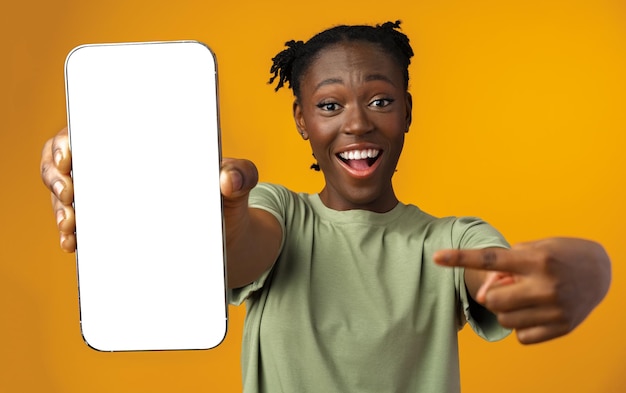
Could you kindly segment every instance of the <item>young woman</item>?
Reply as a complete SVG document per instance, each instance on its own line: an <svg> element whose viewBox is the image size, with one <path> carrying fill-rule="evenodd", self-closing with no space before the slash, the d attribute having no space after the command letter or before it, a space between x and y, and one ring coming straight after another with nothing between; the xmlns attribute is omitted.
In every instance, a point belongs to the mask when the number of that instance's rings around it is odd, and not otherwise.
<svg viewBox="0 0 626 393"><path fill-rule="evenodd" d="M399 22L373 26L338 26L322 32L305 42L292 40L274 59L272 83L278 77L277 90L288 83L294 94L293 114L299 135L309 142L326 183L319 194L297 194L279 185L259 184L255 165L247 160L224 159L220 185L224 197L229 283L232 304L247 303L242 360L245 392L459 392L457 332L467 321L480 336L490 340L502 339L514 328L521 343L536 343L563 335L574 329L605 296L610 280L610 262L602 246L583 239L554 238L510 247L499 233L485 222L474 218L435 218L414 206L398 202L391 181L411 122L412 99L408 91L408 67L413 53L407 37L399 31ZM42 178L51 191L63 250L76 249L67 133L65 129L47 143L42 154Z"/></svg>

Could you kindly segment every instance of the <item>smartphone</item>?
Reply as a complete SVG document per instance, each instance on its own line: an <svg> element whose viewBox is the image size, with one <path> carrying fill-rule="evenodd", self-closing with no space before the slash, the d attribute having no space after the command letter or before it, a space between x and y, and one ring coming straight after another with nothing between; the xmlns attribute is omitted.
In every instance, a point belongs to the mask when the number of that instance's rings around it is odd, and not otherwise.
<svg viewBox="0 0 626 393"><path fill-rule="evenodd" d="M76 253L81 331L85 342L94 349L102 351L191 350L213 348L223 341L227 330L226 276L222 208L219 180L221 155L218 110L217 68L215 54L205 45L196 41L177 41L81 45L70 52L65 63L66 98L74 191L77 247Z"/></svg>

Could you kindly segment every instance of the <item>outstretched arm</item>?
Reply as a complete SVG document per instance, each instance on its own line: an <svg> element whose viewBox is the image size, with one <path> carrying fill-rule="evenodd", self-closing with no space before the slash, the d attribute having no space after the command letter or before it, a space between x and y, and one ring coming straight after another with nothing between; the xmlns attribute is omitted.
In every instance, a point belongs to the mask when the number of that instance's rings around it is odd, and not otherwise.
<svg viewBox="0 0 626 393"><path fill-rule="evenodd" d="M228 288L235 288L243 286L252 282L261 276L274 263L279 251L282 234L282 230L276 218L266 211L248 207L248 198L250 190L257 184L258 177L256 168L252 162L245 160L225 158L222 163L222 167L220 176L221 190L223 198L226 239L228 278Z"/></svg>
<svg viewBox="0 0 626 393"><path fill-rule="evenodd" d="M496 314L501 325L516 330L518 340L525 344L539 343L567 334L576 328L604 298L609 289L611 278L611 262L604 248L596 242L574 238L550 238L516 245L510 249L456 250L441 250L434 255L435 263L446 266L460 266L466 268L466 281L472 297ZM475 284L482 280L482 285Z"/></svg>

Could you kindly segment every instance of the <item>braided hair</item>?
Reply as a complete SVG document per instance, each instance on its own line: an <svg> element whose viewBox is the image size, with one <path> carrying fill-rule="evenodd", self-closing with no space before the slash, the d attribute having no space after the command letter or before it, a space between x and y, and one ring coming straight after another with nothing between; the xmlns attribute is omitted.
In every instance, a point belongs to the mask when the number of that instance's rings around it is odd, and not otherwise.
<svg viewBox="0 0 626 393"><path fill-rule="evenodd" d="M300 99L300 79L311 63L322 49L341 42L360 41L377 44L382 49L394 57L402 69L404 80L404 88L407 89L409 79L408 68L411 58L414 54L407 36L399 31L401 21L389 22L373 26L365 25L341 25L333 27L315 35L306 42L292 40L285 43L286 48L275 56L272 60L273 64L270 69L272 76L269 80L270 85L277 79L276 92L287 83L296 97Z"/></svg>

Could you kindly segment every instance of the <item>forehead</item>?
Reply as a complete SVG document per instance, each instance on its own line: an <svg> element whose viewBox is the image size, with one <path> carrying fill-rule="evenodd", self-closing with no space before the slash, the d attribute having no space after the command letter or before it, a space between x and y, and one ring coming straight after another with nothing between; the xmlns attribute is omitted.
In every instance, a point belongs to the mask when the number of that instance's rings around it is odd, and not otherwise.
<svg viewBox="0 0 626 393"><path fill-rule="evenodd" d="M376 44L367 42L355 41L357 42L343 42L331 45L319 51L317 55L312 61L301 80L303 84L311 83L315 84L321 80L328 78L333 78L348 74L358 74L367 76L367 74L376 74L383 75L402 86L403 79L401 67L392 55Z"/></svg>

